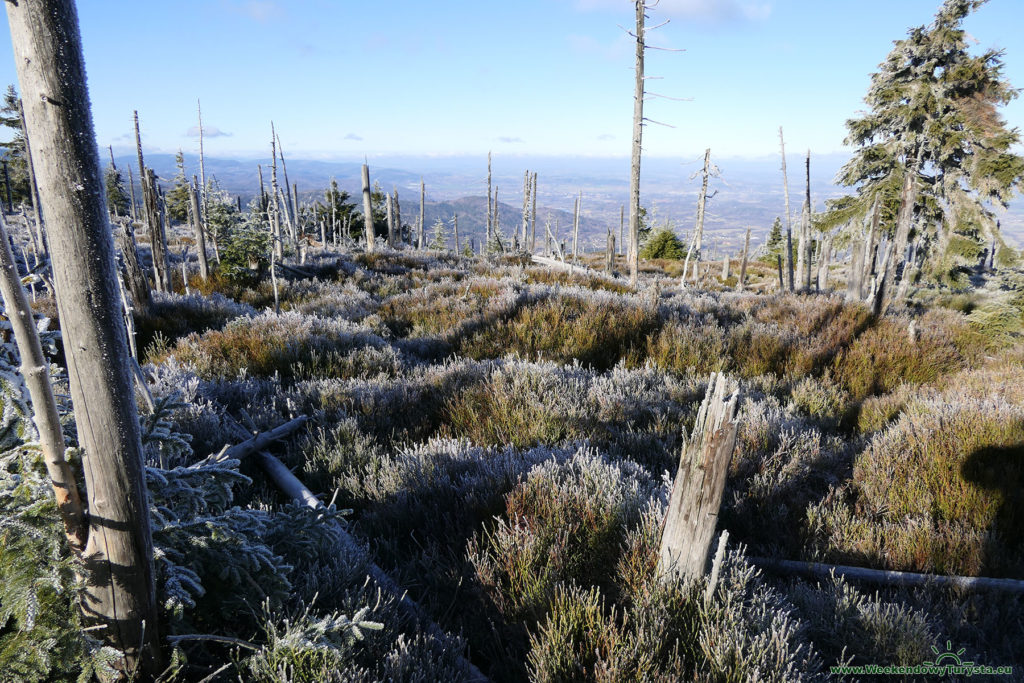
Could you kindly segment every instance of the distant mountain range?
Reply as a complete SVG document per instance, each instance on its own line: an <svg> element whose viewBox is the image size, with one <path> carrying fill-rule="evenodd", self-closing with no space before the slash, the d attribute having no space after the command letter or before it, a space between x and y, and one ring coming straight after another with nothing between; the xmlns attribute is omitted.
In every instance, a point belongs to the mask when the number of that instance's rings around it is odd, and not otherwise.
<svg viewBox="0 0 1024 683"><path fill-rule="evenodd" d="M582 190L581 249L603 249L609 228L618 236L621 210L629 198L629 159L592 157L533 157L511 156L494 158L492 182L499 192L499 224L506 236L521 222L523 173L527 168L538 173L538 243L542 240L545 222L558 226L560 237L571 245L573 201ZM481 239L485 233L487 157L392 157L370 158L371 179L388 191L398 189L404 223L413 223L419 214L419 184L422 176L426 187L425 219L427 232L438 218L448 221L458 213L460 236ZM785 205L779 159L770 157L749 159L711 157L720 172L710 180L704 239L711 249L738 250L747 227L753 228L753 243L763 242L775 217L784 214ZM702 158L685 160L655 157L642 160L642 201L656 227L667 223L681 235L690 233L695 222ZM333 177L358 203L361 190L361 162L288 159L286 154L288 182L297 185L302 202L321 197ZM215 178L223 189L247 203L259 190L258 164L262 165L265 184L270 187L269 159L232 159L208 157L205 161L207 175ZM848 157L838 154L811 156L811 191L816 210L823 210L825 200L846 194L832 180ZM805 190L805 159L793 154L787 159L792 219L798 220ZM1004 234L1019 247L1024 245L1024 202L1018 202L1001 217ZM145 161L163 181L170 182L176 172L174 154L146 154ZM133 154L115 157L119 168L131 168L137 179L137 160ZM185 154L186 171L198 175L198 156ZM278 167L278 180L284 184L284 168Z"/></svg>

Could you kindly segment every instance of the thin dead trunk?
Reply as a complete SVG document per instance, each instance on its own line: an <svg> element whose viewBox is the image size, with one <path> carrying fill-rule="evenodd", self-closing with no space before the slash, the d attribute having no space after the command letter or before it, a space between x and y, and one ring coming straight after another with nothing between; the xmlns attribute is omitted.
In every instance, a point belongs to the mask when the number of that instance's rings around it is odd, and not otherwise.
<svg viewBox="0 0 1024 683"><path fill-rule="evenodd" d="M49 378L49 363L44 356L31 308L24 291L11 248L5 222L0 216L0 288L6 313L14 335L21 361L20 369L32 403L33 421L39 437L42 454L49 475L67 540L74 550L79 553L84 549L88 536L82 503L73 472L64 456L65 444L56 403Z"/></svg>
<svg viewBox="0 0 1024 683"><path fill-rule="evenodd" d="M745 287L746 275L748 262L749 248L750 242L751 230L749 227L746 232L744 247L742 254L741 266L739 278L737 285L737 289L742 292Z"/></svg>
<svg viewBox="0 0 1024 683"><path fill-rule="evenodd" d="M122 255L122 262L125 276L135 309L144 314L148 311L151 298L151 292L143 270L140 264L134 236L134 230L131 224L125 224L122 229L115 231Z"/></svg>
<svg viewBox="0 0 1024 683"><path fill-rule="evenodd" d="M786 215L786 247L785 260L789 291L793 291L794 287L794 280L792 254L792 226L786 157L783 132L783 128L780 126L779 130L782 164L782 171L784 187L784 191Z"/></svg>
<svg viewBox="0 0 1024 683"><path fill-rule="evenodd" d="M629 257L630 285L635 288L638 284L639 264L640 191L640 180L642 145L644 88L645 26L645 0L635 0L636 25L635 32L635 62L634 107L631 156L630 191L630 246Z"/></svg>
<svg viewBox="0 0 1024 683"><path fill-rule="evenodd" d="M208 220L208 204L205 169L205 161L203 141L203 128L201 110L201 102L197 98L198 131L199 143L200 190L201 221L204 226Z"/></svg>
<svg viewBox="0 0 1024 683"><path fill-rule="evenodd" d="M417 248L422 250L425 246L425 184L422 176L421 175L420 190L419 223L418 224L418 241Z"/></svg>
<svg viewBox="0 0 1024 683"><path fill-rule="evenodd" d="M537 172L532 173L531 210L531 222L530 245L531 254L536 250L536 233L537 211Z"/></svg>
<svg viewBox="0 0 1024 683"><path fill-rule="evenodd" d="M457 255L461 254L460 240L459 236L458 225L458 218L457 214L454 214L453 217L454 238L455 244L455 254Z"/></svg>
<svg viewBox="0 0 1024 683"><path fill-rule="evenodd" d="M140 667L144 677L154 677L160 670L151 531L143 465L143 452L117 281L113 242L110 232L88 94L76 10L71 0L43 0L6 4L19 79L25 99L26 134L32 138L41 204L50 226L49 243L73 406L80 439L90 518L89 535L84 555L86 577L84 606L86 620L104 628L92 632L125 654L119 668L128 672Z"/></svg>
<svg viewBox="0 0 1024 683"><path fill-rule="evenodd" d="M862 301L863 298L862 293L863 263L867 246L864 241L855 241L851 246L850 264L848 270L847 278L846 301Z"/></svg>
<svg viewBox="0 0 1024 683"><path fill-rule="evenodd" d="M364 228L367 247L367 252L373 253L375 245L374 225L372 211L372 203L368 165L364 163L362 166L362 187L364 218ZM421 227L421 241L422 239L422 225Z"/></svg>
<svg viewBox="0 0 1024 683"><path fill-rule="evenodd" d="M578 240L580 216L580 207L582 196L581 190L574 203L573 230L573 260L575 263L578 259Z"/></svg>
<svg viewBox="0 0 1024 683"><path fill-rule="evenodd" d="M395 245L395 228L392 207L392 199L390 194L385 194L385 204L388 235L387 239L388 247L393 249Z"/></svg>
<svg viewBox="0 0 1024 683"><path fill-rule="evenodd" d="M707 148L705 154L702 175L702 186L698 201L697 217L694 235L692 242L693 247L694 269L694 282L698 281L697 280L701 258L702 240L705 218L708 185L710 173L710 148Z"/></svg>
<svg viewBox="0 0 1024 683"><path fill-rule="evenodd" d="M193 175L193 182L190 194L193 218L194 222L193 226L194 230L196 243L198 260L200 269L200 275L204 282L208 281L209 270L206 251L205 238L205 232L201 207L201 203L199 199L199 180Z"/></svg>

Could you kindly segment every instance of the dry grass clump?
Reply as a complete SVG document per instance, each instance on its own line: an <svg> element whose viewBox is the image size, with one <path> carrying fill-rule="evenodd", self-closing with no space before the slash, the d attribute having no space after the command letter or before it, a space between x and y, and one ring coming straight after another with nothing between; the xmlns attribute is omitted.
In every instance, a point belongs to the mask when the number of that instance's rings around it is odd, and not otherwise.
<svg viewBox="0 0 1024 683"><path fill-rule="evenodd" d="M383 323L394 335L404 337L408 336L415 337L450 333L457 327L468 320L481 317L488 312L491 300L506 290L502 283L495 280L477 278L467 283L448 282L432 285L390 297L383 302L378 311Z"/></svg>
<svg viewBox="0 0 1024 683"><path fill-rule="evenodd" d="M824 544L817 547L862 557L872 564L898 569L966 574L1019 572L1024 566L1022 550L1024 511L1024 409L998 400L963 399L953 402L932 399L913 402L893 426L875 436L867 449L856 458L853 474L853 511L840 509L847 503L835 497L808 512L813 534Z"/></svg>
<svg viewBox="0 0 1024 683"><path fill-rule="evenodd" d="M550 296L520 309L510 318L485 327L464 339L459 348L463 355L475 359L499 357L510 353L529 360L539 358L564 363L576 361L603 371L611 368L622 358L643 347L648 336L655 332L659 324L657 312L650 307L613 295L596 296L568 291L558 295Z"/></svg>
<svg viewBox="0 0 1024 683"><path fill-rule="evenodd" d="M826 425L834 426L839 424L849 408L849 393L840 385L831 378L831 373L821 377L808 376L797 382L791 391L791 399L794 405L802 412Z"/></svg>

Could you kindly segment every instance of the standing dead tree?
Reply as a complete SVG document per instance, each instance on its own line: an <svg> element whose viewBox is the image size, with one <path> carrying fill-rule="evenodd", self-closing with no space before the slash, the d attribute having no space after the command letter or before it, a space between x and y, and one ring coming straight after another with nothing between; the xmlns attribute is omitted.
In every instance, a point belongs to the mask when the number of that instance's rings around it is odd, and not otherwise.
<svg viewBox="0 0 1024 683"><path fill-rule="evenodd" d="M659 574L666 577L693 578L703 576L711 542L717 522L719 510L738 428L736 417L738 394L737 386L724 375L713 373L690 436L685 440L671 494L661 537L659 557Z"/></svg>
<svg viewBox="0 0 1024 683"><path fill-rule="evenodd" d="M160 672L152 542L141 439L111 235L94 132L76 10L72 0L39 0L5 4L19 80L25 99L26 135L31 136L42 209L47 220L57 303L79 440L84 452L82 462L90 519L84 557L85 581L83 607L88 620L101 627L92 633L124 653L119 668L126 672L140 670L144 678L153 678Z"/></svg>
<svg viewBox="0 0 1024 683"><path fill-rule="evenodd" d="M779 132L782 163L781 171L782 169L786 215L786 238L785 255L784 253L788 291L794 291L794 278L792 254L792 223L786 158L783 129L780 125Z"/></svg>
<svg viewBox="0 0 1024 683"><path fill-rule="evenodd" d="M737 283L737 290L742 292L745 287L746 275L747 268L750 242L751 230L749 227L746 232L744 246L741 259L741 265L739 279Z"/></svg>
<svg viewBox="0 0 1024 683"><path fill-rule="evenodd" d="M373 211L369 172L368 166L365 162L362 166L362 188L365 236L367 248L367 252L373 252L375 245ZM422 239L422 223L421 225L421 241Z"/></svg>
<svg viewBox="0 0 1024 683"><path fill-rule="evenodd" d="M695 229L684 264L682 280L685 283L691 257L694 261L693 276L694 283L698 280L707 200L712 198L717 194L717 190L709 197L707 193L708 189L709 178L718 176L721 171L710 163L710 147L705 151L703 170L693 174L691 180L700 173L702 177L702 185L698 200L698 205Z"/></svg>
<svg viewBox="0 0 1024 683"><path fill-rule="evenodd" d="M168 260L164 247L166 240L160 214L159 200L156 183L156 177L153 171L145 167L142 149L138 112L134 111L134 127L140 176L140 180L143 197L144 216L150 238L153 269L153 277L155 286L158 291L170 291L170 277Z"/></svg>
<svg viewBox="0 0 1024 683"><path fill-rule="evenodd" d="M417 248L421 249L425 248L425 184L422 176L421 175L420 190L420 203L419 210L418 231Z"/></svg>
<svg viewBox="0 0 1024 683"><path fill-rule="evenodd" d="M575 200L574 204L573 223L573 246L572 259L574 263L578 260L578 243L579 233L580 215L582 196L582 191L580 190L578 195Z"/></svg>
<svg viewBox="0 0 1024 683"><path fill-rule="evenodd" d="M209 271L206 250L204 221L201 206L199 180L194 174L190 193L191 209L198 259L200 270L200 275L204 282L208 280Z"/></svg>

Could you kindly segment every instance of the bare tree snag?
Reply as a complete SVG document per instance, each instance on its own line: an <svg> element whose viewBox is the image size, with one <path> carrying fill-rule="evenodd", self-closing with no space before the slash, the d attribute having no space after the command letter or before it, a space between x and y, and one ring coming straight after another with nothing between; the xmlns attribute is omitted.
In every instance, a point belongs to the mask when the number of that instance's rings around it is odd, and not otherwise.
<svg viewBox="0 0 1024 683"><path fill-rule="evenodd" d="M48 247L44 236L42 211L37 180L31 150L31 142L26 125L23 100L19 99L18 105L23 134L25 148L26 162L33 205L33 211L35 222L36 238L43 250L44 254L48 254Z"/></svg>
<svg viewBox="0 0 1024 683"><path fill-rule="evenodd" d="M277 261L283 261L283 237L281 227L281 207L279 199L280 191L277 175L276 133L273 122L271 120L272 136L272 162L271 185L272 201L271 222L274 243L273 248L275 256Z"/></svg>
<svg viewBox="0 0 1024 683"><path fill-rule="evenodd" d="M488 154L487 193L487 216L486 229L487 227L486 244L488 252L491 246L493 227L494 228L492 194L492 154L489 150Z"/></svg>
<svg viewBox="0 0 1024 683"><path fill-rule="evenodd" d="M373 252L375 247L374 226L372 211L372 202L368 166L365 162L362 166L362 187L365 237L367 246L367 252ZM420 227L422 241L422 224Z"/></svg>
<svg viewBox="0 0 1024 683"><path fill-rule="evenodd" d="M458 223L458 217L457 213L453 215L453 227L454 231L455 253L457 255L461 254L460 240L459 236Z"/></svg>
<svg viewBox="0 0 1024 683"><path fill-rule="evenodd" d="M738 423L736 419L738 387L723 374L713 373L691 434L683 447L664 523L659 552L659 575L685 579L703 576L710 546L715 529L732 453L735 445Z"/></svg>
<svg viewBox="0 0 1024 683"><path fill-rule="evenodd" d="M44 461L49 475L67 540L75 552L81 552L86 545L87 533L82 503L72 470L64 456L65 444L56 403L49 378L49 362L45 359L30 305L23 289L10 243L4 219L0 216L0 288L7 317L11 325L21 360L20 370L31 398L34 425L38 434Z"/></svg>
<svg viewBox="0 0 1024 683"><path fill-rule="evenodd" d="M417 249L425 249L425 186L423 177L421 175L420 190L420 203L419 210L418 233L418 238Z"/></svg>
<svg viewBox="0 0 1024 683"><path fill-rule="evenodd" d="M611 276L614 272L615 242L615 236L612 230L610 228L607 233L606 264L606 272Z"/></svg>
<svg viewBox="0 0 1024 683"><path fill-rule="evenodd" d="M786 221L786 244L785 261L788 280L788 287L789 291L793 291L794 287L794 281L792 255L792 224L788 183L787 166L783 133L783 129L780 125L779 132L782 163L782 170L784 189Z"/></svg>
<svg viewBox="0 0 1024 683"><path fill-rule="evenodd" d="M730 256L726 253L723 258L722 279L723 281L729 279L731 272L731 267Z"/></svg>
<svg viewBox="0 0 1024 683"><path fill-rule="evenodd" d="M200 191L198 178L194 175L190 195L193 223L198 259L200 270L200 275L204 282L208 280L209 271L205 241L205 234L203 218L203 214L199 197Z"/></svg>
<svg viewBox="0 0 1024 683"><path fill-rule="evenodd" d="M698 201L698 206L697 217L694 235L691 244L694 261L694 283L697 281L699 265L701 261L702 238L705 219L708 184L709 178L711 174L710 159L710 148L707 148L705 154L702 175L702 186Z"/></svg>
<svg viewBox="0 0 1024 683"><path fill-rule="evenodd" d="M392 207L394 214L394 220L396 228L396 244L400 244L403 240L402 235L403 232L402 227L401 211L397 187L393 188Z"/></svg>
<svg viewBox="0 0 1024 683"><path fill-rule="evenodd" d="M741 265L739 279L737 285L737 289L742 292L745 286L749 252L751 230L749 227L746 232L745 240L742 255Z"/></svg>
<svg viewBox="0 0 1024 683"><path fill-rule="evenodd" d="M203 140L203 127L201 109L201 102L197 99L198 130L199 152L199 162L200 172L199 176L200 184L200 193L201 221L204 226L208 222L208 205L205 168L205 162ZM204 280L206 279L204 274Z"/></svg>
<svg viewBox="0 0 1024 683"><path fill-rule="evenodd" d="M42 209L48 224L55 289L79 440L85 452L82 461L89 508L89 533L84 556L86 577L83 606L87 620L105 628L92 632L124 653L121 668L131 672L138 666L147 679L159 673L158 629L152 557L153 553L141 439L118 288L114 253L91 114L76 10L72 0L40 0L32 2L5 3L20 84L25 100L26 132L32 139Z"/></svg>
<svg viewBox="0 0 1024 683"><path fill-rule="evenodd" d="M574 202L573 227L573 262L578 261L578 241L581 203L582 197L582 191L580 191Z"/></svg>
<svg viewBox="0 0 1024 683"><path fill-rule="evenodd" d="M863 267L864 257L867 246L864 241L859 240L852 243L851 250L850 263L847 274L847 287L845 297L846 301L862 301L863 297L862 292Z"/></svg>
<svg viewBox="0 0 1024 683"><path fill-rule="evenodd" d="M785 284L783 272L783 263L781 255L777 255L778 276L779 282L779 291L781 292L786 289Z"/></svg>
<svg viewBox="0 0 1024 683"><path fill-rule="evenodd" d="M140 264L135 241L133 227L129 224L125 224L122 229L114 231L122 254L122 263L126 282L132 297L133 307L141 313L145 313L149 307L151 299L151 292L143 270Z"/></svg>
<svg viewBox="0 0 1024 683"><path fill-rule="evenodd" d="M536 250L536 233L537 211L537 172L533 172L532 176L531 205L531 220L530 247L531 254Z"/></svg>
<svg viewBox="0 0 1024 683"><path fill-rule="evenodd" d="M645 0L635 0L636 24L634 37L636 41L635 64L634 105L631 158L630 193L630 240L629 257L630 285L635 288L638 284L639 262L640 194L640 174L642 147L644 86L645 28Z"/></svg>
<svg viewBox="0 0 1024 683"><path fill-rule="evenodd" d="M390 194L385 194L385 198L386 216L388 233L387 240L388 247L393 249L395 246L395 226L392 205L392 198Z"/></svg>

